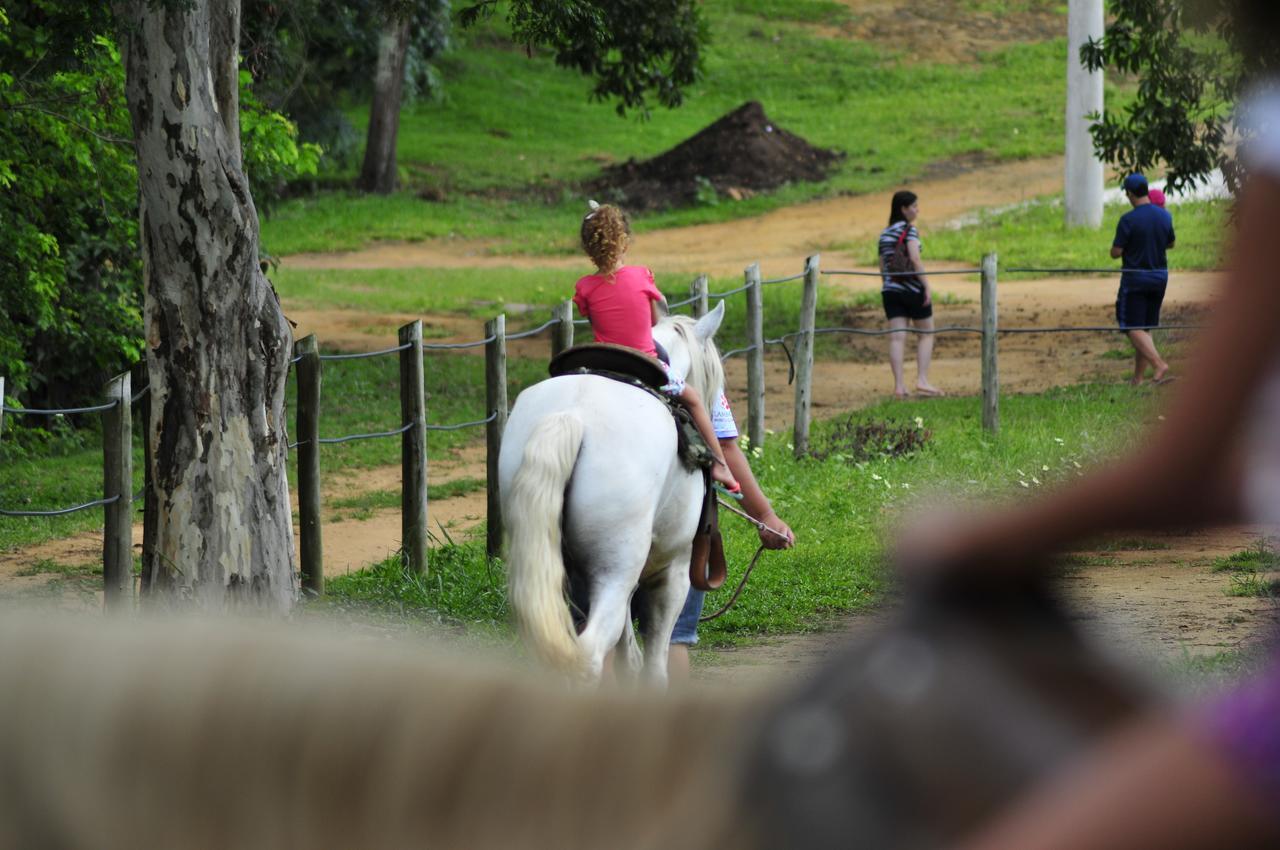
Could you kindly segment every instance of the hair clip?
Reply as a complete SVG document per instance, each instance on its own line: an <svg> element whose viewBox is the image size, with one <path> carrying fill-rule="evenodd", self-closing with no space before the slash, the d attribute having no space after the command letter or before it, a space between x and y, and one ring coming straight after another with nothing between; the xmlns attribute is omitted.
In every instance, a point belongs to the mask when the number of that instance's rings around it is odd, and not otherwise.
<svg viewBox="0 0 1280 850"><path fill-rule="evenodd" d="M584 220L588 220L594 216L600 207L600 204L594 200L589 199L587 203L590 211L584 218Z"/></svg>

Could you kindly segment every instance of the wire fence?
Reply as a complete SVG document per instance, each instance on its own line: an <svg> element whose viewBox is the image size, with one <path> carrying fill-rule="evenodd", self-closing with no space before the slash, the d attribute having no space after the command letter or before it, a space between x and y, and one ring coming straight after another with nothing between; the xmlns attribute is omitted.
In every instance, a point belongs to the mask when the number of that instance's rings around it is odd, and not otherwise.
<svg viewBox="0 0 1280 850"><path fill-rule="evenodd" d="M420 321L401 329L401 344L373 351L320 354L312 343L310 351L296 351L290 361L301 380L305 369L315 382L318 399L318 368L321 363L396 355L401 356L403 426L388 430L321 438L314 430L316 417L311 418L312 433L286 446L309 454L314 464L318 446L399 437L404 441L407 471L415 462L421 470L420 532L408 528L410 482L406 476L405 538L414 533L425 540L425 432L485 427L488 440L490 542L501 533L501 519L496 502L496 459L506 418L506 342L531 338L552 330L551 354L572 343L574 327L589 324L589 319L572 319L572 304L563 301L552 318L534 327L507 335L502 315L487 325L484 337L472 341L423 343ZM796 420L792 439L797 455L807 451L808 409L811 390L814 338L826 335L881 337L897 333L924 336L960 334L982 337L983 423L991 429L998 395L995 340L1003 336L1090 333L1122 333L1134 330L1196 331L1204 327L1197 324L1150 325L1122 328L1111 325L1067 325L1044 327L1000 327L995 316L995 280L997 267L993 256L985 259L982 267L926 271L927 276L980 275L983 288L982 325L921 328L816 327L817 284L822 276L911 277L917 272L889 273L855 269L820 269L815 255L801 273L762 280L756 266L749 267L746 284L717 292L708 291L706 275L693 280L690 297L669 302L670 310L692 306L695 315L701 315L710 303L746 293L748 344L722 352L722 359L748 355L748 430L753 446L763 443L763 357L767 347L781 347L789 360L789 381L796 384ZM411 387L421 386L422 352L464 350L486 348L486 417L455 423L427 423L425 406L414 406ZM763 334L761 287L803 282L799 329L767 338ZM65 408L29 408L0 404L2 414L55 417L94 414L110 416L123 404L145 401L151 388L147 384L138 391L100 404ZM33 510L0 508L0 516L20 518L58 517L97 508L111 511L124 499L127 505L142 500L149 483L136 495L121 490L68 507ZM1043 268L1020 266L1002 270L1025 275L1114 274L1139 270L1071 267ZM304 541L304 576L309 570L322 576L321 563L307 564ZM415 325L417 336L405 342L404 332ZM317 501L308 511L319 526ZM299 365L313 355L315 367ZM302 423L302 394L299 390L299 419ZM0 378L0 403L4 383ZM300 454L299 477L303 474Z"/></svg>

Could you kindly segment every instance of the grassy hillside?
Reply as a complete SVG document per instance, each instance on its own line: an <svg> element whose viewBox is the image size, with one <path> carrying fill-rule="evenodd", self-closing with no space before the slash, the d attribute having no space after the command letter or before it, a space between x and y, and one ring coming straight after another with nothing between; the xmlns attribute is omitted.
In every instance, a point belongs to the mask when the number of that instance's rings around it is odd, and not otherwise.
<svg viewBox="0 0 1280 850"><path fill-rule="evenodd" d="M845 38L838 26L851 13L842 5L821 0L708 0L704 7L713 38L706 51L706 75L679 110L656 110L649 120L617 116L611 103L588 102L589 81L540 55L530 57L510 43L500 22L459 34L455 48L442 60L443 94L438 101L413 104L402 112L399 150L406 190L386 199L334 192L286 202L264 226L264 245L273 253L351 249L377 239L492 238L500 250L541 253L569 251L583 200L578 183L597 174L604 164L659 154L747 100L760 100L772 120L816 145L843 150L848 156L825 183L790 185L773 194L737 201L710 197L699 207L645 216L637 229L728 219L823 195L880 191L913 176L944 173L984 162L1056 154L1061 148L1065 42L1061 39L1010 45L961 64L935 63L882 44ZM354 104L349 116L363 130L364 106ZM420 200L417 192L428 186L445 201Z"/></svg>

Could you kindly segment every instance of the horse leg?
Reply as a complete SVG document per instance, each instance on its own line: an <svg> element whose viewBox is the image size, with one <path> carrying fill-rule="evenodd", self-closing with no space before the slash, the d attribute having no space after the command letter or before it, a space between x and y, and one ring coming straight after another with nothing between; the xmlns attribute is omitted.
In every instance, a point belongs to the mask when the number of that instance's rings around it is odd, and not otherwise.
<svg viewBox="0 0 1280 850"><path fill-rule="evenodd" d="M667 664L671 635L678 617L689 591L689 556L677 559L655 579L648 592L650 610L645 624L644 643L644 675L651 682L664 687L667 683Z"/></svg>
<svg viewBox="0 0 1280 850"><path fill-rule="evenodd" d="M631 588L618 581L605 581L592 585L588 620L578 639L586 664L588 682L599 682L602 674L604 659L609 651L622 640L623 631L630 628L628 621Z"/></svg>
<svg viewBox="0 0 1280 850"><path fill-rule="evenodd" d="M643 665L643 657L635 635L635 631L630 622L631 608L629 603L628 610L628 621L624 622L621 635L615 647L614 660L615 667L620 679L633 681L639 678Z"/></svg>

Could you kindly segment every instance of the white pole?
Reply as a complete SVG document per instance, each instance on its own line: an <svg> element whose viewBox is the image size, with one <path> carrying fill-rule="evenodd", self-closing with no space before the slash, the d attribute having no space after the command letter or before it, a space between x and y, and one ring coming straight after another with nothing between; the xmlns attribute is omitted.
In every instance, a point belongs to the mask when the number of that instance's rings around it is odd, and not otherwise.
<svg viewBox="0 0 1280 850"><path fill-rule="evenodd" d="M1101 113L1104 107L1103 76L1101 71L1089 72L1081 62L1079 54L1081 46L1091 38L1100 39L1104 32L1103 0L1070 0L1068 14L1067 92L1065 122L1065 172L1064 189L1066 226L1071 227L1085 226L1095 228L1101 226L1103 207L1103 163L1095 156L1087 116L1092 113Z"/></svg>

